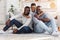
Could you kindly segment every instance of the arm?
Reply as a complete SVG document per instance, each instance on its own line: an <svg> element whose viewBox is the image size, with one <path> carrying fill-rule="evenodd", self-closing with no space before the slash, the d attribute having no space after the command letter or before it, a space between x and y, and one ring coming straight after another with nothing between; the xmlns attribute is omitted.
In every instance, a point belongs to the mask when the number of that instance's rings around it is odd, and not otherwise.
<svg viewBox="0 0 60 40"><path fill-rule="evenodd" d="M5 24L8 25L9 25L10 21L10 18L8 18ZM11 17L15 15L11 12L8 12L10 13L6 16L9 17L10 14Z"/></svg>
<svg viewBox="0 0 60 40"><path fill-rule="evenodd" d="M22 14L18 14L18 15L13 16L9 19L12 20L14 19L22 16Z"/></svg>
<svg viewBox="0 0 60 40"><path fill-rule="evenodd" d="M39 18L36 14L35 17L39 20L43 20L41 21L46 22L50 20L49 18Z"/></svg>
<svg viewBox="0 0 60 40"><path fill-rule="evenodd" d="M50 19L48 18L42 18L40 19L39 17L39 20L43 20L41 21L46 22L50 21Z"/></svg>
<svg viewBox="0 0 60 40"><path fill-rule="evenodd" d="M10 21L14 19L22 16L21 14L19 15L13 16L7 20L5 24L8 25L9 25Z"/></svg>
<svg viewBox="0 0 60 40"><path fill-rule="evenodd" d="M38 19L40 19L38 18L44 14L42 13L38 15L36 14L33 16L36 17Z"/></svg>
<svg viewBox="0 0 60 40"><path fill-rule="evenodd" d="M9 25L10 21L14 19L22 16L22 14L16 15L14 16L11 12L12 17L7 20L5 24L8 25Z"/></svg>
<svg viewBox="0 0 60 40"><path fill-rule="evenodd" d="M18 9L14 9L14 14L10 12L11 17L10 20L13 20L14 19L22 16L22 12L17 10ZM14 15L15 14L17 15Z"/></svg>
<svg viewBox="0 0 60 40"><path fill-rule="evenodd" d="M39 17L36 13L34 16L35 17L38 19L39 19Z"/></svg>
<svg viewBox="0 0 60 40"><path fill-rule="evenodd" d="M40 18L40 20L43 20L41 21L46 22L50 21L50 18L48 18L49 14L48 16L45 12L45 14L43 14L43 18Z"/></svg>
<svg viewBox="0 0 60 40"><path fill-rule="evenodd" d="M50 20L46 14L42 14L43 16L43 18L40 18L37 14L35 17L39 20L43 20L41 21L46 22L50 21Z"/></svg>
<svg viewBox="0 0 60 40"><path fill-rule="evenodd" d="M22 27L27 26L30 24L32 18L31 14L30 16L27 20L26 23L19 28L18 29L19 31Z"/></svg>

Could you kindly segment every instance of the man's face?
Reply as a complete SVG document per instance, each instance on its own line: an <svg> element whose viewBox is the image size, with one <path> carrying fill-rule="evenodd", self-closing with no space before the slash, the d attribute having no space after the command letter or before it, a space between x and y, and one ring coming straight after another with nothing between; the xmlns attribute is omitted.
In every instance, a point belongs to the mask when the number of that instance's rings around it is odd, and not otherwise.
<svg viewBox="0 0 60 40"><path fill-rule="evenodd" d="M33 12L35 12L36 8L36 6L31 6L32 13Z"/></svg>
<svg viewBox="0 0 60 40"><path fill-rule="evenodd" d="M31 11L30 10L29 8L25 8L25 14L27 14Z"/></svg>
<svg viewBox="0 0 60 40"><path fill-rule="evenodd" d="M38 13L42 12L41 11L40 7L38 7L37 10Z"/></svg>

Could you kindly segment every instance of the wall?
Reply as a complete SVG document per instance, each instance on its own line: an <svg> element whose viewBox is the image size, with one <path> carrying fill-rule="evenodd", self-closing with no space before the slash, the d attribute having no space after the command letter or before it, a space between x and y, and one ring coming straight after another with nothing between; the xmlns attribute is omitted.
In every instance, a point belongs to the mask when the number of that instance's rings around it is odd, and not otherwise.
<svg viewBox="0 0 60 40"><path fill-rule="evenodd" d="M4 24L6 20L6 17L8 16L5 16L9 14L8 11L10 8L11 4L13 4L15 8L21 11L22 13L23 11L23 10L26 5L29 6L32 4L30 3L36 3L38 5L42 6L42 10L49 14L51 14L51 16L55 17L57 14L56 10L57 12L57 8L58 8L59 11L60 9L59 10L60 6L56 5L59 3L57 2L56 4L56 0L48 0L50 1L46 0L37 0L39 1L35 0L0 0L0 24ZM54 5L51 5L52 4ZM56 7L56 6L57 6L57 7Z"/></svg>
<svg viewBox="0 0 60 40"><path fill-rule="evenodd" d="M8 13L8 12L11 7L11 5L15 6L13 7L17 9L19 8L19 0L7 0L6 8L7 10L7 15Z"/></svg>
<svg viewBox="0 0 60 40"><path fill-rule="evenodd" d="M6 10L5 12L6 8L6 4L5 6L6 2L5 1L7 0L0 0L0 24L4 24L5 22L5 18Z"/></svg>

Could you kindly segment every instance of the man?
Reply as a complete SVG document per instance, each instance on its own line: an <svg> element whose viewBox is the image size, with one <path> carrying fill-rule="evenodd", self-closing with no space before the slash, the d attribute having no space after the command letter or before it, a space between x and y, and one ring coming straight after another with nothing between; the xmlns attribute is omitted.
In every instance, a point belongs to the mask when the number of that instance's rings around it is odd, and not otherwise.
<svg viewBox="0 0 60 40"><path fill-rule="evenodd" d="M36 5L37 4L33 3L31 5L31 10L30 11L33 16L36 12Z"/></svg>
<svg viewBox="0 0 60 40"><path fill-rule="evenodd" d="M37 21L34 17L34 16L36 13L36 4L34 3L31 4L31 9L30 13L32 16L32 22L31 23L33 28L33 32L35 32L35 27L38 22Z"/></svg>
<svg viewBox="0 0 60 40"><path fill-rule="evenodd" d="M32 23L33 30L34 32L34 24L33 17L36 12L36 4L34 3L32 3L31 6L30 14L32 15L32 20L31 25Z"/></svg>
<svg viewBox="0 0 60 40"><path fill-rule="evenodd" d="M16 34L23 33L31 33L32 31L30 27L29 26L30 23L32 18L31 19L30 11L30 7L26 6L24 9L24 13L22 15L21 13L18 15L13 16L9 19L6 21L6 25L3 29L3 30L0 31L1 34L1 32L5 33L11 26L15 24L18 29L14 29L13 32L14 33L18 33Z"/></svg>
<svg viewBox="0 0 60 40"><path fill-rule="evenodd" d="M39 32L38 33L46 31L50 34L55 35L59 34L58 33L58 29L56 24L54 18L50 18L47 16L48 15L44 13L40 8L40 6L37 6L36 10L36 14L34 15L35 19L36 21L37 19L37 24L35 30L35 32ZM51 27L53 29L48 28Z"/></svg>

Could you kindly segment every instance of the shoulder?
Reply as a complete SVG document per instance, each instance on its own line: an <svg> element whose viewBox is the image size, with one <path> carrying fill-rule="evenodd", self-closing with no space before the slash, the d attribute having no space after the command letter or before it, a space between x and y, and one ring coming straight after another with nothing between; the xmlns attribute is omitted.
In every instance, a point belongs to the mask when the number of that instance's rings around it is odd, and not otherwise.
<svg viewBox="0 0 60 40"><path fill-rule="evenodd" d="M43 13L43 16L46 16L47 14L48 13Z"/></svg>

